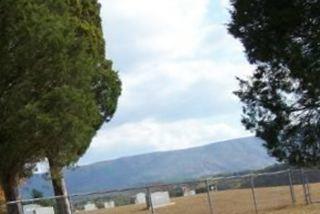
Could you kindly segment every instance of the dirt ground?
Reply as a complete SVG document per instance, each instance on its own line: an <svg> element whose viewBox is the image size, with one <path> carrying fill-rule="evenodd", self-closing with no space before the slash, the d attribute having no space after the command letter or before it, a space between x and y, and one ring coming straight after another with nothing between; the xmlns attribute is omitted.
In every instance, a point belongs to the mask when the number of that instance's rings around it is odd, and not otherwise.
<svg viewBox="0 0 320 214"><path fill-rule="evenodd" d="M303 190L301 186L295 186L294 189L296 201L295 206L292 206L292 200L289 187L285 186L286 187L258 188L255 189L256 201L258 212L264 214L311 214L320 213L320 204L314 204L306 206L305 205ZM232 190L213 192L210 193L213 206L213 214L246 214L255 213L255 209L251 189L240 189L238 190ZM207 194L199 194L194 196L182 197L172 199L173 205L156 209L155 214L210 214L209 205L207 198ZM127 206L118 207L110 209L104 209L88 212L79 212L79 214L146 214L150 212L145 207L145 205L129 205ZM313 200L320 199L320 184L314 184L310 186L312 198Z"/></svg>

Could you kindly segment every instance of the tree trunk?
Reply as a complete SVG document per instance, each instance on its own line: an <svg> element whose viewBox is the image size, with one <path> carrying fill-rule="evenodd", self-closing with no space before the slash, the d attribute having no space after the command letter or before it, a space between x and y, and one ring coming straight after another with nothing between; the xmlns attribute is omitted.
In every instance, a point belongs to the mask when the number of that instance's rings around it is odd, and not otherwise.
<svg viewBox="0 0 320 214"><path fill-rule="evenodd" d="M5 204L5 198L3 189L1 185L0 186L0 214L4 214L6 209Z"/></svg>
<svg viewBox="0 0 320 214"><path fill-rule="evenodd" d="M7 213L10 214L23 214L23 211L21 201L20 202L21 198L19 188L19 178L16 174L15 176L8 176L8 177L3 179L3 189L5 197L5 199L7 203ZM15 203L10 203L10 202L14 202Z"/></svg>
<svg viewBox="0 0 320 214"><path fill-rule="evenodd" d="M71 208L64 179L62 174L62 170L60 167L56 167L49 158L49 160L50 170L52 183L55 196L57 196L56 201L57 213L60 214L71 214Z"/></svg>

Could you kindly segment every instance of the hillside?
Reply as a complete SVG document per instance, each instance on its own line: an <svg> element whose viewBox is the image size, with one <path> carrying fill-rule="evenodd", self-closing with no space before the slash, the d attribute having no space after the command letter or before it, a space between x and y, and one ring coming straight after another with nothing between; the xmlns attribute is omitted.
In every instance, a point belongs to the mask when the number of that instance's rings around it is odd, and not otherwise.
<svg viewBox="0 0 320 214"><path fill-rule="evenodd" d="M274 159L269 157L265 149L262 145L263 141L254 137L248 137L209 144L204 146L181 150L162 152L158 152L116 159L78 167L72 170L65 170L67 186L71 193L89 192L107 189L121 188L142 185L148 183L171 182L180 181L188 179L195 179L204 176L218 174L260 169L275 163ZM23 188L23 195L27 196L32 188L36 188L47 194L50 194L51 189L48 181L44 180L42 175L35 175L27 181Z"/></svg>

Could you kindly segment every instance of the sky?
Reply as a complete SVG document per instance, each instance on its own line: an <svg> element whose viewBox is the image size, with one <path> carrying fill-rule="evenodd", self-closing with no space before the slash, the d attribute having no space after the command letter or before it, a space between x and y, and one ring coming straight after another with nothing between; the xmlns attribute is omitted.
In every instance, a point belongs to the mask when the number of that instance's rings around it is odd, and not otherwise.
<svg viewBox="0 0 320 214"><path fill-rule="evenodd" d="M127 156L157 151L165 151L199 146L218 141L252 135L245 131L240 122L241 114L241 104L233 92L239 88L235 76L244 78L249 75L253 68L246 60L241 43L227 33L226 25L230 19L228 11L230 3L226 0L99 0L102 6L101 13L104 36L106 41L106 56L114 62L113 66L119 73L122 83L122 94L119 100L117 111L112 121L102 127L92 141L91 146L78 163L80 165Z"/></svg>

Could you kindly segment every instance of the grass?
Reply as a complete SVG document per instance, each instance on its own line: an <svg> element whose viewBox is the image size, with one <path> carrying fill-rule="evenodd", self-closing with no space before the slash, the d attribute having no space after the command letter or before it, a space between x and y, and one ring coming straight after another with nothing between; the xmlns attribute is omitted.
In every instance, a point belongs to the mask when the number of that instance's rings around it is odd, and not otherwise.
<svg viewBox="0 0 320 214"><path fill-rule="evenodd" d="M259 213L268 214L311 214L320 213L320 204L314 204L307 206L304 205L304 196L302 186L295 186L294 190L296 198L296 205L292 207L292 201L290 191L288 186L281 186L283 187L261 188L256 188L255 191L257 206ZM255 211L251 189L240 189L236 190L229 190L225 191L211 192L211 196L213 205L213 213L222 214L246 214L255 213ZM208 202L207 198L207 194L199 194L194 196L174 198L172 199L173 205L156 209L156 214L210 214ZM88 212L79 212L79 214L146 214L150 212L145 207L145 205L129 205L127 206L123 206L110 209L104 209ZM320 199L320 188L320 184L312 184L310 187L313 199Z"/></svg>

